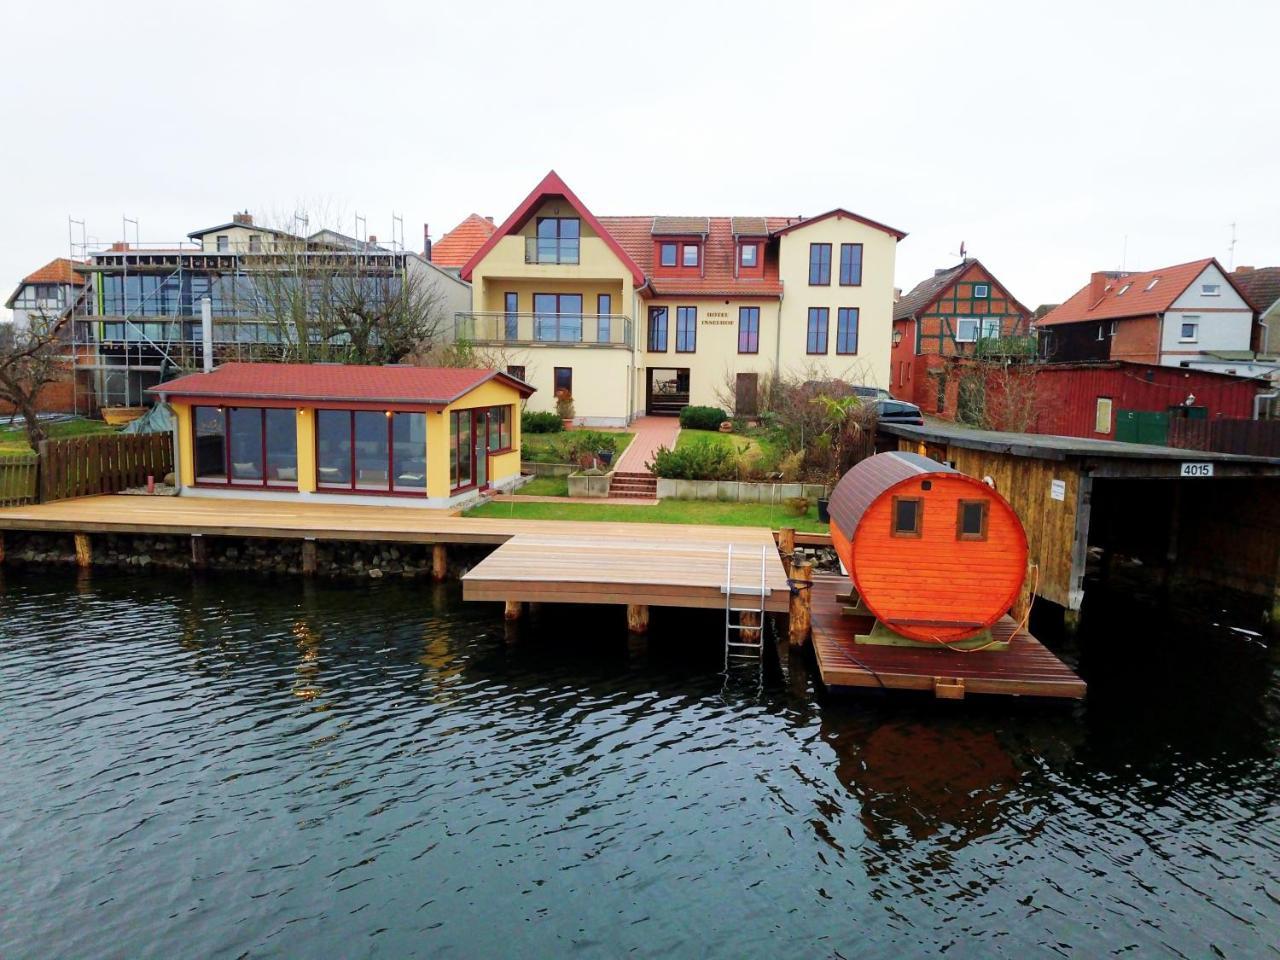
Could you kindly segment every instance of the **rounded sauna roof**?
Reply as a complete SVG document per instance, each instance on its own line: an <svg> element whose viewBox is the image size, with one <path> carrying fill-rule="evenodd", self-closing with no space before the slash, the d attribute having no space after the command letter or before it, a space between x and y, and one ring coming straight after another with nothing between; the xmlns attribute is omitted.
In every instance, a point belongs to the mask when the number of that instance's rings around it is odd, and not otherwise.
<svg viewBox="0 0 1280 960"><path fill-rule="evenodd" d="M1014 603L1026 577L1027 545L1024 529L1013 508L989 485L935 461L912 453L890 452L869 458L854 466L837 484L830 501L832 540L864 605L887 628L913 640L949 642L968 639L991 627ZM967 510L975 510L980 529L971 535L961 521ZM904 499L916 524L904 530L897 512Z"/></svg>

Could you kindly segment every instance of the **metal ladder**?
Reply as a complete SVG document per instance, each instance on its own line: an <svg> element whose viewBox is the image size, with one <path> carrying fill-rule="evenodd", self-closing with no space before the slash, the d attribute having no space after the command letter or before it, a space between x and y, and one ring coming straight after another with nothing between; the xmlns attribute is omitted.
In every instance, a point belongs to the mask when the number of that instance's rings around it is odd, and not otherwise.
<svg viewBox="0 0 1280 960"><path fill-rule="evenodd" d="M760 658L764 647L767 548L762 545L760 556L760 588L750 587L733 588L733 544L729 544L725 583L721 590L725 595L725 669L729 668L731 658ZM741 596L759 596L759 606L733 606L734 594ZM733 614L755 613L759 618L756 625L746 625L733 622ZM734 631L757 630L757 641L749 642L741 638Z"/></svg>

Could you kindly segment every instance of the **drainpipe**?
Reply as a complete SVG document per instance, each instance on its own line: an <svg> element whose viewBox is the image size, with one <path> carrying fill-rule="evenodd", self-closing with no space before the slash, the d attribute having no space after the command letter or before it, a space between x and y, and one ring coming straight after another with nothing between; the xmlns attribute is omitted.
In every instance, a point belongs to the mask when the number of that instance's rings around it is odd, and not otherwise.
<svg viewBox="0 0 1280 960"><path fill-rule="evenodd" d="M783 300L785 296L785 287L783 287L783 291L779 294L778 303L779 308L775 325L775 352L774 375L776 381L780 376L781 327L782 325L782 314Z"/></svg>
<svg viewBox="0 0 1280 960"><path fill-rule="evenodd" d="M1260 345L1262 354L1269 354L1269 324L1264 320L1259 318L1258 323L1262 330L1262 336Z"/></svg>

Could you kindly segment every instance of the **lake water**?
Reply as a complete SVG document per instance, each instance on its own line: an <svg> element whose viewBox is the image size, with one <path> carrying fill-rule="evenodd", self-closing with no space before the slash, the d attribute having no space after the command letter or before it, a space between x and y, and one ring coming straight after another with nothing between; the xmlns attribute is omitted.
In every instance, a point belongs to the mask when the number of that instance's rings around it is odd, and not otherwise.
<svg viewBox="0 0 1280 960"><path fill-rule="evenodd" d="M5 570L0 576L0 957L810 957L1275 956L1280 935L1280 676L1276 653L1225 616L1194 628L1094 605L1077 644L1052 643L1078 663L1092 690L1087 705L1045 707L1007 701L940 703L900 696L823 696L803 670L721 678L718 617L656 612L649 641L627 642L619 610L550 611L508 638L496 607L462 604L458 589L413 583L315 584L294 580Z"/></svg>

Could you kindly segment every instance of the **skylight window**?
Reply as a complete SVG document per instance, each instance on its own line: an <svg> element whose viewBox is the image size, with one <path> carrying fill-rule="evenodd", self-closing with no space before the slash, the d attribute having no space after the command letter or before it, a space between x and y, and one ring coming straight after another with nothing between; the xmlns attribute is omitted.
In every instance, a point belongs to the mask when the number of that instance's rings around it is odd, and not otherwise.
<svg viewBox="0 0 1280 960"><path fill-rule="evenodd" d="M1144 292L1148 292L1152 290L1158 283L1160 279L1159 277L1155 277L1150 281L1144 289Z"/></svg>
<svg viewBox="0 0 1280 960"><path fill-rule="evenodd" d="M1132 284L1130 283L1126 283L1117 291L1116 296L1120 296L1127 292L1130 288Z"/></svg>

